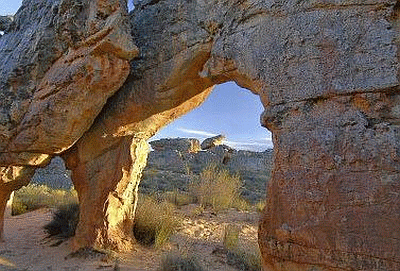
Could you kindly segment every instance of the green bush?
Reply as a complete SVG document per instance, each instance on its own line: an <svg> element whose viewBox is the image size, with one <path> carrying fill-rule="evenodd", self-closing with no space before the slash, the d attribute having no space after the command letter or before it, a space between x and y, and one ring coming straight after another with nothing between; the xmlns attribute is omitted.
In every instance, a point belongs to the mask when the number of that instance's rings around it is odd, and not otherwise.
<svg viewBox="0 0 400 271"><path fill-rule="evenodd" d="M244 200L240 196L240 190L242 182L238 174L233 175L225 168L217 166L216 164L210 164L202 171L198 179L193 181L190 185L189 188L190 193L194 195L198 201L203 206L210 206L216 211L227 209L233 207L242 208L240 207L245 205L243 204Z"/></svg>
<svg viewBox="0 0 400 271"><path fill-rule="evenodd" d="M17 215L21 214L41 208L45 207L52 208L56 208L78 202L78 199L76 191L72 189L71 190L53 189L45 185L30 184L22 188L15 192L12 209L12 215Z"/></svg>
<svg viewBox="0 0 400 271"><path fill-rule="evenodd" d="M168 254L162 258L161 264L160 271L202 271L204 270L195 257L191 256L191 257L184 256L177 254Z"/></svg>
<svg viewBox="0 0 400 271"><path fill-rule="evenodd" d="M178 228L180 224L180 220L175 213L175 209L174 205L165 201L160 202L149 196L141 196L139 199L138 205L135 216L134 225L134 236L139 242L145 245L153 245L156 247L162 246Z"/></svg>

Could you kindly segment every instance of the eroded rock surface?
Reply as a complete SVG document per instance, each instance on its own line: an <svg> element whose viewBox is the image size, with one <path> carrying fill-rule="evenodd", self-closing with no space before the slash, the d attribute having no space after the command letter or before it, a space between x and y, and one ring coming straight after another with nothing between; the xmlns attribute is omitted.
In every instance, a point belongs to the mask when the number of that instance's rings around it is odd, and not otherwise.
<svg viewBox="0 0 400 271"><path fill-rule="evenodd" d="M324 0L302 1L252 0L188 1L184 0L140 1L130 15L131 35L127 34L128 26L119 20L124 13L120 6L127 3L123 1L30 1L36 4L23 7L7 32L0 40L0 166L34 166L46 163L49 157L60 152L72 171L73 181L78 188L83 212L75 241L77 247L100 246L123 247L129 237L130 220L133 216L134 194L129 194L137 183L145 154L136 149L164 125L201 104L216 84L232 80L258 94L265 108L260 122L274 134L275 162L267 194L267 204L259 232L259 241L266 270L400 270L400 197L400 146L399 73L398 52L400 31L399 2L394 0ZM132 55L130 35L140 50L140 56L126 64ZM96 69L98 63L112 66L110 75ZM75 89L79 90L76 102L69 94ZM80 115L77 107L86 108L85 113Z"/></svg>
<svg viewBox="0 0 400 271"><path fill-rule="evenodd" d="M0 165L17 164L25 165L43 155L61 152L72 146L91 125L109 97L121 87L129 73L129 60L136 56L138 51L131 38L126 18L127 13L125 1L87 1L59 0L45 1L33 0L25 2L16 15L14 21L0 41L0 86L1 90L0 111Z"/></svg>

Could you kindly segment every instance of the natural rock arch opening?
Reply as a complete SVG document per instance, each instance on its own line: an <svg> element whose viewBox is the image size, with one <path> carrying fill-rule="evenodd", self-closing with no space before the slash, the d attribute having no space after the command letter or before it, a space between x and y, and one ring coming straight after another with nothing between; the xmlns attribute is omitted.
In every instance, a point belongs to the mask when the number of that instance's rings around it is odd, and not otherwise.
<svg viewBox="0 0 400 271"><path fill-rule="evenodd" d="M232 174L240 174L242 183L241 196L252 205L265 200L265 193L266 185L270 177L273 154L272 139L268 130L260 126L259 117L264 110L258 96L245 89L241 88L232 81L225 84L216 85L211 93L203 103L186 114L180 117L161 129L156 135L149 139L152 150L149 154L144 172L139 187L139 191L148 194L179 190L187 193L194 176L198 176L210 164L224 168ZM220 137L222 134L222 141L216 141L216 145L207 143Z"/></svg>
<svg viewBox="0 0 400 271"><path fill-rule="evenodd" d="M267 128L261 126L259 118L264 109L257 95L246 89L239 87L234 81L216 85L211 93L201 105L162 128L156 135L149 139L154 140L164 138L168 138L181 137L179 138L192 137L197 138L201 142L206 139L221 134L225 136L224 144L239 150L260 151L273 148L272 137Z"/></svg>

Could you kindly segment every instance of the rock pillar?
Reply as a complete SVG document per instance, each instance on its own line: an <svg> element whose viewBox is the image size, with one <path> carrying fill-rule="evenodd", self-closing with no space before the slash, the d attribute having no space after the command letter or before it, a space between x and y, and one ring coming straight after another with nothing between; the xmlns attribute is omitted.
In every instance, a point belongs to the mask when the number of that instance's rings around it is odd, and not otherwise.
<svg viewBox="0 0 400 271"><path fill-rule="evenodd" d="M4 219L7 203L13 191L18 189L25 185L27 185L34 173L34 167L0 167L0 241L4 240L3 231L4 223Z"/></svg>
<svg viewBox="0 0 400 271"><path fill-rule="evenodd" d="M375 93L368 93L297 102L267 108L263 116L263 122L274 133L275 160L272 179L268 189L267 203L259 230L259 241L264 261L264 270L273 271L381 270L390 271L400 270L400 166L400 133L398 105L400 101L400 95L394 91Z"/></svg>
<svg viewBox="0 0 400 271"><path fill-rule="evenodd" d="M133 223L134 215L137 199L137 192L142 170L145 166L149 149L145 140L137 139L127 137L122 139L115 145L104 153L89 161L85 162L79 159L78 151L73 151L66 156L67 165L72 171L72 180L79 195L80 209L80 218L73 244L74 249L87 248L107 248L120 251L127 251L132 249L133 239Z"/></svg>
<svg viewBox="0 0 400 271"><path fill-rule="evenodd" d="M14 194L14 190L10 195L8 201L7 200L4 214L5 219L6 218L8 218L12 216L12 209Z"/></svg>

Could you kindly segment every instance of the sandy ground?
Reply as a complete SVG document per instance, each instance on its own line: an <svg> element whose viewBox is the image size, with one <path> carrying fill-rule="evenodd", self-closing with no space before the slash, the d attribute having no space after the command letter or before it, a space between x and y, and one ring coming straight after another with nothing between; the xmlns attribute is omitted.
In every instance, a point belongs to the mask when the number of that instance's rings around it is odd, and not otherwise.
<svg viewBox="0 0 400 271"><path fill-rule="evenodd" d="M74 258L68 257L71 252L68 240L56 246L57 240L47 238L43 228L51 219L52 213L50 209L43 209L18 216L7 218L5 222L5 242L0 243L0 270L24 270L28 271L63 270L133 270L157 270L162 259L167 253L176 252L195 256L207 270L217 270L231 271L239 270L227 264L227 257L223 250L222 242L225 225L235 225L241 229L240 236L242 246L255 245L257 241L257 226L258 217L257 213L243 213L232 210L216 215L210 212L205 212L197 216L190 215L194 206L187 206L179 211L184 217L182 226L167 245L160 249L138 246L137 250L126 254L120 254L109 257L91 255L86 258Z"/></svg>

